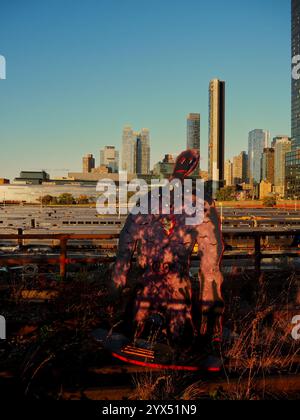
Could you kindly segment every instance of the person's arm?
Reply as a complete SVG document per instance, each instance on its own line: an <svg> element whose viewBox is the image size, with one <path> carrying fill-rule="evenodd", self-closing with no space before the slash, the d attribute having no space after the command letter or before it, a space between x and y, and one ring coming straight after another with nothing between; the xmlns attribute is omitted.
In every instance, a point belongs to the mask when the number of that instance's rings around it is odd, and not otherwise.
<svg viewBox="0 0 300 420"><path fill-rule="evenodd" d="M118 289L124 288L126 286L128 273L131 267L132 259L136 246L138 230L138 227L136 223L136 218L130 214L127 219L125 224L120 234L118 250L116 262L114 267L113 276L113 280L114 286Z"/></svg>

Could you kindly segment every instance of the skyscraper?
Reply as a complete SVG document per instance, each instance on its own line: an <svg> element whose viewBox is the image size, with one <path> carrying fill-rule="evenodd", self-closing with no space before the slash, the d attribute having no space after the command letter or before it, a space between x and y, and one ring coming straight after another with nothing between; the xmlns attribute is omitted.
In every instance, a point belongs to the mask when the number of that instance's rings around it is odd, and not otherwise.
<svg viewBox="0 0 300 420"><path fill-rule="evenodd" d="M226 186L232 186L233 184L233 164L230 160L226 160L225 165L225 171L224 169L225 175L224 175Z"/></svg>
<svg viewBox="0 0 300 420"><path fill-rule="evenodd" d="M119 153L114 146L105 146L105 148L101 150L100 151L100 166L106 166L111 169L112 173L117 173L119 168Z"/></svg>
<svg viewBox="0 0 300 420"><path fill-rule="evenodd" d="M87 155L83 157L82 162L83 173L89 173L93 171L91 170L95 168L95 160L93 156L93 154L87 154Z"/></svg>
<svg viewBox="0 0 300 420"><path fill-rule="evenodd" d="M123 129L122 148L122 170L126 171L130 174L141 174L146 175L150 173L150 131L144 127L140 132L136 132L130 127L128 126Z"/></svg>
<svg viewBox="0 0 300 420"><path fill-rule="evenodd" d="M136 139L136 173L146 175L150 173L150 133L148 129L142 129L141 132L135 133Z"/></svg>
<svg viewBox="0 0 300 420"><path fill-rule="evenodd" d="M249 132L248 143L248 154L249 176L250 182L254 181L252 182L259 184L261 180L261 162L262 156L264 149L268 147L270 138L270 132L265 130L260 129L256 129Z"/></svg>
<svg viewBox="0 0 300 420"><path fill-rule="evenodd" d="M291 139L287 136L278 136L274 138L273 143L275 151L274 166L274 176L275 192L279 194L280 196L284 197L285 191L285 183L286 173L285 166L286 154L291 151Z"/></svg>
<svg viewBox="0 0 300 420"><path fill-rule="evenodd" d="M224 159L225 137L225 82L215 79L210 82L209 89L209 137L208 160L208 167L209 179L211 186L211 194L215 199L216 193L221 186L224 179Z"/></svg>
<svg viewBox="0 0 300 420"><path fill-rule="evenodd" d="M130 126L126 126L123 130L122 141L122 170L125 171L130 174L135 174L136 172L136 141L133 130Z"/></svg>
<svg viewBox="0 0 300 420"><path fill-rule="evenodd" d="M275 150L272 148L265 148L262 155L261 164L261 178L263 181L267 181L274 185L274 176Z"/></svg>
<svg viewBox="0 0 300 420"><path fill-rule="evenodd" d="M187 149L195 149L199 151L200 153L200 114L196 113L190 113L187 117ZM195 175L199 175L200 166L199 164L195 171Z"/></svg>
<svg viewBox="0 0 300 420"><path fill-rule="evenodd" d="M300 79L292 77L291 88L291 121L292 141L291 152L286 153L286 186L285 193L288 198L293 198L296 196L300 197ZM291 54L292 58L296 56L300 55L300 0L291 0L291 7L292 12L291 21Z"/></svg>
<svg viewBox="0 0 300 420"><path fill-rule="evenodd" d="M239 155L233 158L233 183L234 185L244 183L242 182L247 182L248 174L248 156L246 152L242 151Z"/></svg>
<svg viewBox="0 0 300 420"><path fill-rule="evenodd" d="M292 78L292 116L291 120L292 138L292 150L300 149L300 79ZM299 56L300 54L300 0L292 0L292 57Z"/></svg>
<svg viewBox="0 0 300 420"><path fill-rule="evenodd" d="M187 117L187 149L195 149L200 150L200 114L194 113L190 113Z"/></svg>

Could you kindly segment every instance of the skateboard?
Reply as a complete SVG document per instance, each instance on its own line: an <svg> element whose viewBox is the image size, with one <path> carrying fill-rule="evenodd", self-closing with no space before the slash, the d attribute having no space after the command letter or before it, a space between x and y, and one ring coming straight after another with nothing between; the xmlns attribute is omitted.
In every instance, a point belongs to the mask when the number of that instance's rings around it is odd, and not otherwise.
<svg viewBox="0 0 300 420"><path fill-rule="evenodd" d="M125 363L154 369L184 371L195 372L199 371L214 372L220 372L221 368L221 364L219 360L213 356L201 357L196 358L188 357L178 357L178 353L168 345L142 339L137 339L133 341L129 340L126 336L119 333L115 333L102 329L98 329L92 332L93 338L105 349L111 353L112 357Z"/></svg>

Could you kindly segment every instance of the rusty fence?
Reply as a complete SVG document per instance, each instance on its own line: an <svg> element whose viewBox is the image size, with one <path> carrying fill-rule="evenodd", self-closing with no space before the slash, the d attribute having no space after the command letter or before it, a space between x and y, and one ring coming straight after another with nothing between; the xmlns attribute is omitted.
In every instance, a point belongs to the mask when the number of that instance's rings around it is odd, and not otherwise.
<svg viewBox="0 0 300 420"><path fill-rule="evenodd" d="M31 264L47 264L54 265L59 264L60 268L60 274L62 278L66 277L68 265L78 263L93 264L114 262L116 257L94 256L83 256L68 257L68 243L70 240L75 241L84 241L88 240L99 241L103 241L118 240L120 234L23 234L20 229L19 234L0 234L0 240L15 240L21 249L25 240L34 240L43 241L41 240L55 241L59 243L59 255L53 255L42 254L38 255L31 255L5 254L0 256L0 266L7 266ZM287 230L279 230L265 231L259 230L245 231L247 230L230 232L223 231L223 235L225 242L229 239L249 239L253 240L253 248L247 252L239 252L225 251L224 258L233 259L248 258L253 260L257 272L261 272L261 263L263 259L274 257L286 257L295 258L300 257L300 249L296 246L285 249L278 252L273 251L269 252L263 249L262 240L271 237L279 237L292 238L299 237L299 246L300 244L300 229L291 229ZM193 259L197 260L199 258L195 255Z"/></svg>

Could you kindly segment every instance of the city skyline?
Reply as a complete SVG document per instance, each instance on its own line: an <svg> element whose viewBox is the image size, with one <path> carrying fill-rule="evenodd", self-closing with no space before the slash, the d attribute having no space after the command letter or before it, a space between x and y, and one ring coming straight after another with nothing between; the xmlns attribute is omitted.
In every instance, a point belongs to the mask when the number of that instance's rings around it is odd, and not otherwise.
<svg viewBox="0 0 300 420"><path fill-rule="evenodd" d="M25 8L20 1L19 14L5 0L2 8L0 32L1 39L0 52L7 58L7 79L0 82L1 101L0 106L2 152L0 158L0 176L12 178L22 169L40 168L67 168L79 170L81 157L90 150L97 150L110 143L121 149L119 131L129 121L140 127L150 127L153 153L151 167L167 153L176 154L185 148L186 129L185 116L192 111L202 113L201 139L201 168L207 169L208 110L207 105L207 85L214 76L227 81L227 106L226 157L237 154L246 147L248 132L255 127L265 127L275 135L283 132L290 133L290 80L289 61L290 29L289 25L290 5L276 0L259 3L255 0L246 12L256 21L256 34L251 33L250 19L244 20L244 10L237 1L230 1L225 8L222 1L217 2L222 11L222 16L215 18L220 30L224 27L224 40L215 35L210 17L216 5L193 1L188 2L194 10L192 16L186 2L178 1L172 2L173 12L170 18L167 5L156 2L159 13L154 13L155 7L140 6L134 1L125 8L121 1L115 0L121 7L99 5L92 0L90 10L78 4L72 8L66 8L68 1L62 4L54 1L52 7L31 2ZM122 38L126 27L124 17L134 12L136 17L141 17L143 25L139 25L140 39L136 40L134 27ZM19 29L12 38L6 22L9 15L12 27ZM126 58L139 53L142 66L135 66L135 61ZM63 21L68 11L70 26L68 33L64 29ZM77 27L81 30L79 49L75 48ZM196 27L187 23L187 18L197 19L201 24ZM112 8L114 13L111 21L99 26L105 16L111 16ZM137 102L134 91L142 91L143 101ZM82 25L81 19L92 19L89 29ZM173 23L166 34L164 22L169 18ZM193 35L198 49L195 56L195 44L185 42ZM256 61L260 61L260 75L255 74ZM183 19L183 30L174 30ZM34 35L40 32L41 24L45 31L38 37ZM233 29L228 34L225 30L231 23ZM153 23L157 24L156 34L151 30ZM107 34L108 42L104 45L102 40ZM8 162L7 156L14 156L13 162ZM26 54L26 67L21 65ZM240 35L240 40L236 41L236 30ZM170 38L174 43L174 48L170 48ZM58 10L62 17L56 21ZM274 31L274 27L281 27L281 31ZM38 18L33 21L32 12Z"/></svg>

